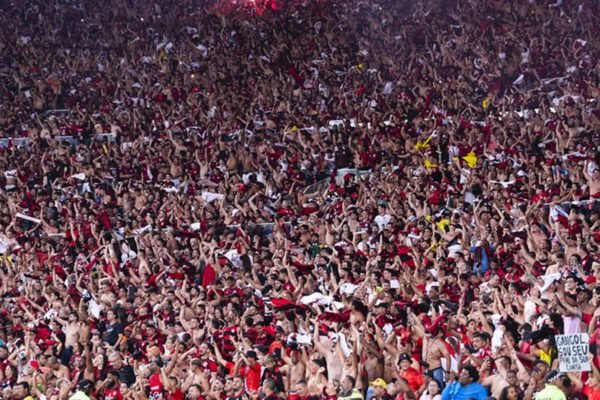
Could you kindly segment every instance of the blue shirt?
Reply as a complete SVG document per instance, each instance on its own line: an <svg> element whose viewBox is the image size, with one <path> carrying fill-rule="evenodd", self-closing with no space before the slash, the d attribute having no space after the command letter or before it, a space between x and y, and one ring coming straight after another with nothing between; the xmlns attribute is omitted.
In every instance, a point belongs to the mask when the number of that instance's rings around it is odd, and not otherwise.
<svg viewBox="0 0 600 400"><path fill-rule="evenodd" d="M487 400L488 395L486 390L481 384L477 383L473 383L463 386L457 381L447 385L442 394L442 400Z"/></svg>
<svg viewBox="0 0 600 400"><path fill-rule="evenodd" d="M473 272L479 272L482 274L485 274L489 269L489 258L487 253L486 248L482 247L471 246L470 251L471 253L475 253L480 252L480 259L479 261L480 265L478 269L480 270L478 271L475 267ZM493 246L489 245L489 249L492 253L495 250Z"/></svg>

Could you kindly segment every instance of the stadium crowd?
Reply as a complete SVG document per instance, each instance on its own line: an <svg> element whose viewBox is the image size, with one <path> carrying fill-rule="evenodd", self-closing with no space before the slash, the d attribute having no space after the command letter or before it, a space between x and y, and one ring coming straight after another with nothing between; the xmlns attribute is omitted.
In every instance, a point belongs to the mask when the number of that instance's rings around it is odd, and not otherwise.
<svg viewBox="0 0 600 400"><path fill-rule="evenodd" d="M207 2L195 0L8 0L0 2L0 399L366 400L527 400L600 399L600 106L600 4L593 0L456 0L272 0ZM588 333L590 371L565 372L558 354L557 335Z"/></svg>

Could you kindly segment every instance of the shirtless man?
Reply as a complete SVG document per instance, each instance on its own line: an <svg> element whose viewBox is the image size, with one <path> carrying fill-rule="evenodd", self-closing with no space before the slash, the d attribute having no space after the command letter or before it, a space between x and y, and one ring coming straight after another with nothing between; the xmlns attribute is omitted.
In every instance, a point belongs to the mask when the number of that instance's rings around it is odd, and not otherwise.
<svg viewBox="0 0 600 400"><path fill-rule="evenodd" d="M286 372L286 377L285 381L287 390L295 387L298 383L304 379L306 372L306 366L299 356L297 351L292 351L289 357L285 356L285 352L282 352L282 358L286 363L285 374Z"/></svg>
<svg viewBox="0 0 600 400"><path fill-rule="evenodd" d="M340 347L339 342L337 346L340 357L344 357L343 358L342 376L345 377L349 376L355 380L358 383L359 374L358 371L358 360L356 354L356 348L352 348L352 353L347 357L344 356ZM363 387L361 385L357 384L357 388L360 389Z"/></svg>
<svg viewBox="0 0 600 400"><path fill-rule="evenodd" d="M451 364L450 354L443 340L444 333L440 328L430 334L426 334L423 340L423 350L422 359L428 364L428 368L433 374L434 379L442 386L444 385L444 374L445 372L442 367L442 357L446 360L446 366L450 366Z"/></svg>
<svg viewBox="0 0 600 400"><path fill-rule="evenodd" d="M50 357L48 360L48 367L49 367L52 374L59 379L63 378L65 379L69 379L69 370L66 366L62 365L56 357Z"/></svg>
<svg viewBox="0 0 600 400"><path fill-rule="evenodd" d="M68 363L73 353L73 349L76 347L79 342L80 337L80 333L83 328L83 324L78 320L78 316L77 312L73 311L68 314L68 320L66 321L58 317L55 318L56 322L62 325L62 328L65 334L65 346L62 357L63 364Z"/></svg>
<svg viewBox="0 0 600 400"><path fill-rule="evenodd" d="M139 188L136 188L135 193L135 208L138 212L143 210L146 205L147 199L145 195L143 194Z"/></svg>
<svg viewBox="0 0 600 400"><path fill-rule="evenodd" d="M313 394L309 392L309 387L307 382L303 380L300 380L294 387L297 395L298 400L315 400L320 398L321 393L317 394Z"/></svg>
<svg viewBox="0 0 600 400"><path fill-rule="evenodd" d="M384 375L384 358L374 342L369 343L365 343L365 353L366 359L364 363L364 367L367 378L367 382L372 382Z"/></svg>
<svg viewBox="0 0 600 400"><path fill-rule="evenodd" d="M600 168L598 167L592 169L591 165L588 163L583 170L584 175L588 182L590 197L594 199L600 199Z"/></svg>
<svg viewBox="0 0 600 400"><path fill-rule="evenodd" d="M557 238L564 248L564 255L566 259L570 259L572 256L577 254L580 251L576 237L571 235L564 237L558 232ZM558 231L558 222L556 226Z"/></svg>
<svg viewBox="0 0 600 400"><path fill-rule="evenodd" d="M199 357L198 359L200 368L206 376L210 376L214 379L217 375L218 366L216 362L212 357L212 354L209 347L206 343L201 343L198 349ZM193 363L195 360L192 360Z"/></svg>
<svg viewBox="0 0 600 400"><path fill-rule="evenodd" d="M490 390L492 397L498 399L503 389L509 385L513 385L517 383L517 374L515 370L510 370L511 364L511 359L507 357L496 359L495 364L499 373L495 374L491 374L481 381L482 385L486 386L490 386Z"/></svg>
<svg viewBox="0 0 600 400"><path fill-rule="evenodd" d="M337 336L332 335L332 337L324 340L320 338L319 329L314 329L313 341L316 349L320 355L324 357L327 365L328 377L331 379L342 380L343 364L338 352L336 350Z"/></svg>
<svg viewBox="0 0 600 400"><path fill-rule="evenodd" d="M181 307L180 314L180 321L183 327L191 336L194 342L203 338L205 333L203 328L200 328L200 322L198 318L194 317L188 320L185 317L185 307Z"/></svg>
<svg viewBox="0 0 600 400"><path fill-rule="evenodd" d="M183 392L184 391L188 390L191 386L196 385L201 386L206 393L210 388L209 382L206 375L201 366L202 361L199 359L195 359L191 361L189 370L188 375L183 383L182 388Z"/></svg>
<svg viewBox="0 0 600 400"><path fill-rule="evenodd" d="M384 372L383 379L387 382L391 382L396 375L398 370L396 366L397 362L397 358L398 356L396 352L392 352L390 346L385 346L382 350L384 357Z"/></svg>
<svg viewBox="0 0 600 400"><path fill-rule="evenodd" d="M321 358L313 358L309 363L306 375L308 388L308 392L312 395L316 396L320 396L322 394L323 390L327 383L326 368L325 370L326 361Z"/></svg>

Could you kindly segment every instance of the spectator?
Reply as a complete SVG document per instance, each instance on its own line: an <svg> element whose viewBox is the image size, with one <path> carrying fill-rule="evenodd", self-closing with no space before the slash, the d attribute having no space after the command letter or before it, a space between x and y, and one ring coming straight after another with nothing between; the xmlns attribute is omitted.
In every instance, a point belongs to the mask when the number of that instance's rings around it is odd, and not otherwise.
<svg viewBox="0 0 600 400"><path fill-rule="evenodd" d="M20 382L15 385L14 398L17 399L29 400L33 400L33 397L31 396L29 383L25 382Z"/></svg>
<svg viewBox="0 0 600 400"><path fill-rule="evenodd" d="M411 367L412 359L408 354L404 353L399 356L400 372L399 376L406 380L411 390L417 393L421 393L425 388L425 381L422 375L415 369Z"/></svg>
<svg viewBox="0 0 600 400"><path fill-rule="evenodd" d="M451 383L446 387L442 393L442 400L452 400L473 398L479 400L487 399L487 393L484 387L478 383L479 379L479 373L475 367L467 365L462 370L457 381Z"/></svg>
<svg viewBox="0 0 600 400"><path fill-rule="evenodd" d="M80 382L78 386L78 390L73 396L69 397L69 400L89 400L90 398L89 396L91 391L93 387L93 382L85 379Z"/></svg>
<svg viewBox="0 0 600 400"><path fill-rule="evenodd" d="M355 379L351 376L347 375L342 379L341 384L340 392L337 399L341 400L363 400L363 396L361 392L355 387Z"/></svg>
<svg viewBox="0 0 600 400"><path fill-rule="evenodd" d="M498 398L498 400L506 400L508 399L513 400L522 400L523 398L523 394L519 386L512 384L514 385L507 386L503 388Z"/></svg>
<svg viewBox="0 0 600 400"><path fill-rule="evenodd" d="M588 333L592 371L600 365L599 150L599 4L590 0L505 2L357 0L153 1L34 0L27 2L0 2L0 376L3 398L20 397L26 383L32 397L65 400L89 380L88 397L256 399L270 377L279 397L393 397L400 400L422 397L432 380L463 392L451 378L466 367L479 371L479 383L495 397L514 396L516 384L526 400L545 390L547 371L563 368L557 336ZM594 396L597 378L578 372L569 375L568 397ZM388 385L368 388L380 379Z"/></svg>
<svg viewBox="0 0 600 400"><path fill-rule="evenodd" d="M421 395L420 400L440 400L441 398L441 389L439 384L435 379L431 379L427 385L426 389L425 390Z"/></svg>
<svg viewBox="0 0 600 400"><path fill-rule="evenodd" d="M295 391L294 389L295 394L294 399L303 400L314 400L318 398L317 396L312 395L309 393L308 384L306 381L300 381L296 384Z"/></svg>
<svg viewBox="0 0 600 400"><path fill-rule="evenodd" d="M201 395L203 391L202 389L199 385L193 384L187 389L186 394L186 399L195 400L201 399Z"/></svg>
<svg viewBox="0 0 600 400"><path fill-rule="evenodd" d="M278 399L278 392L275 391L276 387L275 385L275 381L271 378L267 378L263 381L262 386L262 391L264 395L263 399L273 400Z"/></svg>
<svg viewBox="0 0 600 400"><path fill-rule="evenodd" d="M265 357L264 362L264 366L261 377L261 381L264 385L264 381L269 378L273 380L275 386L274 391L277 393L283 393L285 390L283 379L283 375L276 365L276 361L274 356L269 355Z"/></svg>
<svg viewBox="0 0 600 400"><path fill-rule="evenodd" d="M380 378L370 383L370 388L372 388L373 389L372 394L372 399L381 400L387 400L391 398L391 397L387 391L387 383L382 379Z"/></svg>
<svg viewBox="0 0 600 400"><path fill-rule="evenodd" d="M565 390L570 386L570 381L566 376L555 370L551 370L548 374L546 378L546 383L545 387L542 391L537 394L536 399L544 399L561 400L565 400L566 398Z"/></svg>
<svg viewBox="0 0 600 400"><path fill-rule="evenodd" d="M130 365L125 365L121 357L118 353L114 352L109 355L108 361L113 369L118 375L120 381L124 383L128 386L134 385L136 378L133 367Z"/></svg>

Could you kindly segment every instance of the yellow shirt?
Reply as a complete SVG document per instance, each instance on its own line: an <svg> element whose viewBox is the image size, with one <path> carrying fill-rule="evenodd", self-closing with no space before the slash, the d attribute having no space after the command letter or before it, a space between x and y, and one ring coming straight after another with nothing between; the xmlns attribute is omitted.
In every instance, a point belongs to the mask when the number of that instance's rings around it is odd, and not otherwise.
<svg viewBox="0 0 600 400"><path fill-rule="evenodd" d="M557 386L550 384L546 384L545 388L541 391L535 396L535 400L566 400L566 396Z"/></svg>
<svg viewBox="0 0 600 400"><path fill-rule="evenodd" d="M557 352L555 348L550 348L547 354L543 349L539 349L540 355L541 356L539 356L541 360L546 362L551 368L552 365L554 360L557 356Z"/></svg>
<svg viewBox="0 0 600 400"><path fill-rule="evenodd" d="M89 399L91 398L84 393L85 392L79 391L69 398L69 400L91 400Z"/></svg>

